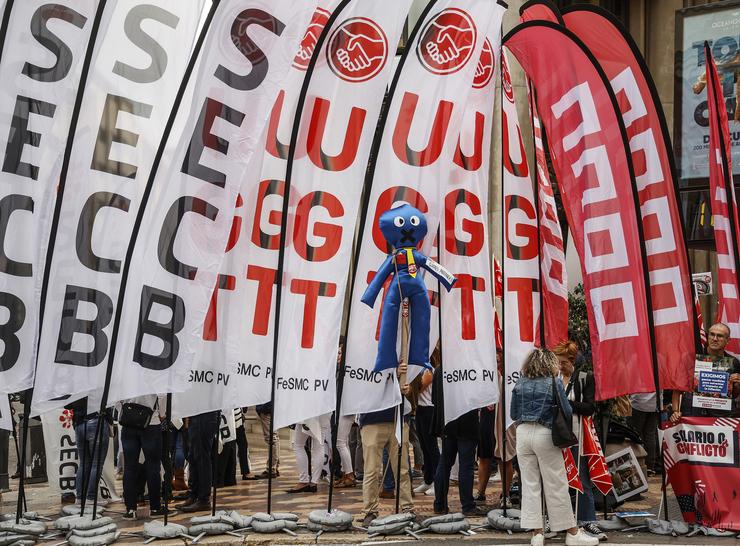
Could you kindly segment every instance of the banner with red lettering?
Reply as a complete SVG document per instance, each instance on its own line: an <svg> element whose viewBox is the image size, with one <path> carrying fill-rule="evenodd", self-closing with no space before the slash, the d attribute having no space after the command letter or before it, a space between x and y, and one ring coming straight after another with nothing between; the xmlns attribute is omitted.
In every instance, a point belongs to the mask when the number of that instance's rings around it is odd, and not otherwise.
<svg viewBox="0 0 740 546"><path fill-rule="evenodd" d="M503 271L503 336L506 400L511 400L513 389L520 375L521 367L528 354L540 343L540 266L538 242L538 219L533 188L516 105L506 52L502 56L502 115L503 207L504 266ZM510 413L506 407L506 427L512 424Z"/></svg>
<svg viewBox="0 0 740 546"><path fill-rule="evenodd" d="M584 416L580 418L581 426L580 446L581 452L581 457L587 457L589 475L592 483L603 495L607 495L613 487L612 479L594 425L592 416Z"/></svg>
<svg viewBox="0 0 740 546"><path fill-rule="evenodd" d="M149 173L178 89L189 60L190 46L197 31L203 0L186 4L178 0L163 0L155 4L142 4L135 0L120 0L106 5L101 24L100 38L96 43L70 156L68 169L60 184L61 204L50 242L54 252L44 280L47 289L41 332L34 400L40 402L64 395L87 392L103 386L115 304L122 279L121 270Z"/></svg>
<svg viewBox="0 0 740 546"><path fill-rule="evenodd" d="M204 323L214 288L221 285L220 273L245 175L261 160L262 135L269 115L317 4L313 1L301 3L299 10L291 0L240 0L218 4L198 61L197 77L190 78L186 95L192 97L192 107L179 109L173 126L182 128L168 144L159 167L149 178L151 193L136 231L146 236L138 237L130 250L132 267L125 282L125 299L115 319L118 333L110 392L110 402L142 394L181 391L187 387L189 371L198 367L195 357L202 343Z"/></svg>
<svg viewBox="0 0 740 546"><path fill-rule="evenodd" d="M624 131L614 95L604 74L589 56L585 46L568 30L546 21L535 21L521 24L505 38L504 43L515 55L533 84L540 119L552 151L553 165L563 198L564 207L581 262L587 305L596 382L596 398L602 400L630 393L654 391L653 371L645 280L632 184L633 173Z"/></svg>
<svg viewBox="0 0 740 546"><path fill-rule="evenodd" d="M732 171L729 128L726 107L718 74L709 46L705 43L705 53L707 76L707 99L709 127L709 180L711 207L717 256L719 304L718 319L729 327L731 335L726 350L734 355L740 355L740 288L738 278L740 255L738 240L740 229L734 185L732 181Z"/></svg>
<svg viewBox="0 0 740 546"><path fill-rule="evenodd" d="M497 403L499 397L496 363L494 323L494 290L489 251L490 245L488 222L490 155L494 108L495 73L500 59L501 21L506 8L497 4L493 21L479 58L459 137L451 175L442 186L444 213L441 219L440 261L459 279L451 293L441 290L440 300L445 422L449 422L469 411Z"/></svg>
<svg viewBox="0 0 740 546"><path fill-rule="evenodd" d="M9 314L2 327L3 354L0 358L0 393L12 393L30 388L33 384L36 357L41 283L58 181L85 58L99 4L98 0L61 0L53 4L40 0L14 2L10 13L0 66L0 142L4 155L0 177L0 253L3 258L0 268L0 306ZM48 56L55 61L48 63L41 60ZM56 29L50 34L49 26Z"/></svg>
<svg viewBox="0 0 740 546"><path fill-rule="evenodd" d="M530 115L533 131L535 150L539 224L540 286L542 293L542 305L545 345L551 349L561 342L568 339L568 316L569 311L568 292L568 285L563 235L546 157L546 136L542 130L538 111L528 88L528 97L530 105Z"/></svg>
<svg viewBox="0 0 740 546"><path fill-rule="evenodd" d="M276 429L331 412L336 406L337 353L347 281L349 277L352 246L366 169L385 91L392 74L394 49L400 38L411 0L353 0L343 10L330 29L325 47L321 50L301 116L298 145L293 163L290 192L295 198L295 206L288 218L287 229L293 240L286 248L281 282L283 286L275 376L276 382L273 416Z"/></svg>
<svg viewBox="0 0 740 546"><path fill-rule="evenodd" d="M718 529L740 531L740 454L738 446L738 436L740 432L740 419L697 417L684 417L678 424L662 431L664 452L664 466L668 480L676 496L684 521Z"/></svg>
<svg viewBox="0 0 740 546"><path fill-rule="evenodd" d="M655 85L639 50L629 34L615 18L605 10L596 6L580 6L562 11L565 25L583 41L603 69L617 98L631 153L643 227L644 246L650 282L653 318L660 384L663 389L686 391L692 390L694 359L696 352L695 320L692 314L693 296L687 249L683 234L683 224L674 177L673 152L664 115Z"/></svg>
<svg viewBox="0 0 740 546"><path fill-rule="evenodd" d="M278 261L282 202L291 134L300 93L317 42L339 0L320 0L305 33L275 101L267 127L263 132L258 150L262 150L242 180L218 284L213 288L202 331L203 342L196 357L197 369L191 369L186 390L173 396L173 414L181 416L197 415L204 412L251 406L270 401L274 322L274 293ZM295 193L291 192L291 202L296 203Z"/></svg>
<svg viewBox="0 0 740 546"><path fill-rule="evenodd" d="M442 182L450 177L465 107L485 40L496 18L497 4L489 0L439 0L428 5L401 61L390 91L388 116L384 121L365 218L358 236L358 259L349 317L342 413L351 414L384 409L400 402L400 394L393 371L373 373L377 344L380 304L372 309L361 303L360 299L375 270L385 259L389 250L377 224L378 216L396 204L407 202L426 214L429 235L425 239L422 251L430 257L442 211Z"/></svg>

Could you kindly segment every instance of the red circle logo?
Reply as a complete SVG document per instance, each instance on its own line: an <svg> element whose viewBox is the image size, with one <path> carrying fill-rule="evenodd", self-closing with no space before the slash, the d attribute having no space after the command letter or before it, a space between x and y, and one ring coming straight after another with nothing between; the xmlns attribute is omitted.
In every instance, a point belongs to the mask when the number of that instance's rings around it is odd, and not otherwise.
<svg viewBox="0 0 740 546"><path fill-rule="evenodd" d="M330 16L330 12L321 8L317 8L313 15L312 19L300 44L299 49L293 61L293 67L305 71L308 66L321 33L328 21Z"/></svg>
<svg viewBox="0 0 740 546"><path fill-rule="evenodd" d="M418 57L423 66L432 73L441 75L454 73L461 69L470 60L477 36L477 31L471 16L463 10L451 8L442 11L435 16L423 27L416 51Z"/></svg>
<svg viewBox="0 0 740 546"><path fill-rule="evenodd" d="M388 42L384 32L374 21L366 18L350 18L343 23L332 33L327 46L327 57L330 68L340 78L349 82L363 82L369 80L381 71L388 59Z"/></svg>
<svg viewBox="0 0 740 546"><path fill-rule="evenodd" d="M514 94L507 60L506 62L506 57L503 57L502 68L502 87L505 95L510 102L514 102Z"/></svg>
<svg viewBox="0 0 740 546"><path fill-rule="evenodd" d="M473 87L478 89L486 87L492 79L494 72L494 67L495 59L491 43L488 39L485 39L481 53L481 55L476 67L473 83Z"/></svg>

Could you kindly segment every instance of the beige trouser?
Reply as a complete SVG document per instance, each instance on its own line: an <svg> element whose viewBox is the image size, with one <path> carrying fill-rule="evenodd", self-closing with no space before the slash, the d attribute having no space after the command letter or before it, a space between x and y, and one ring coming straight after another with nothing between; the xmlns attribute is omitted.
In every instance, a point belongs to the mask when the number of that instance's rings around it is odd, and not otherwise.
<svg viewBox="0 0 740 546"><path fill-rule="evenodd" d="M279 471L279 462L280 444L278 432L274 430L273 435L274 440L272 453L273 457L273 466L272 473ZM258 413L262 428L263 436L266 445L269 446L271 414L264 414ZM269 456L266 462L266 470L269 474L268 464L269 466Z"/></svg>
<svg viewBox="0 0 740 546"><path fill-rule="evenodd" d="M383 449L387 444L389 452L389 459L395 477L398 481L399 473L397 468L398 458L398 443L395 433L395 423L379 423L366 425L361 428L361 436L363 448L364 467L363 486L363 511L365 515L371 514L378 515L380 485L382 477L382 459ZM400 508L405 512L412 511L414 506L411 495L411 487L408 464L408 425L404 424L402 433L403 449L401 460L400 485Z"/></svg>
<svg viewBox="0 0 740 546"><path fill-rule="evenodd" d="M551 429L536 423L522 423L517 428L516 434L517 442L517 452L520 474L522 494L521 511L521 527L525 529L543 529L542 505L541 503L543 487L551 531L560 531L572 528L576 525L569 494L567 478L562 450L553 444Z"/></svg>

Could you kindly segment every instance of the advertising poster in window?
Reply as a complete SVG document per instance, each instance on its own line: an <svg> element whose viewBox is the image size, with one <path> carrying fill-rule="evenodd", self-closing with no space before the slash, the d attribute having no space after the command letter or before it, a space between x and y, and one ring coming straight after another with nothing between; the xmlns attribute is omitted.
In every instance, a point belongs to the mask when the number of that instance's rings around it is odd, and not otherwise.
<svg viewBox="0 0 740 546"><path fill-rule="evenodd" d="M678 10L676 20L676 72L674 144L676 151L681 187L706 184L708 177L709 137L705 67L704 41L708 41L719 73L729 118L735 182L739 184L740 164L740 109L738 105L740 85L740 1L722 2L719 6L714 4Z"/></svg>

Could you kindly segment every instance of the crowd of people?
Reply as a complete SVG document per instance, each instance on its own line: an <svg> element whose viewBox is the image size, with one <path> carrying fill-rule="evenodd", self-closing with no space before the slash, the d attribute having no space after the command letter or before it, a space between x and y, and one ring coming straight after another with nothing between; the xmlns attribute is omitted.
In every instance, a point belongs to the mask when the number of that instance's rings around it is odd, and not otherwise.
<svg viewBox="0 0 740 546"><path fill-rule="evenodd" d="M579 430L581 418L596 413L594 377L575 342L566 340L550 350L537 348L525 359L507 409L514 424L506 429L502 403L473 410L445 424L439 349L433 352L430 368L400 388L405 402L400 458L397 434L397 407L353 416L341 416L336 423L331 413L292 426L291 441L297 471L296 482L285 491L291 494L316 494L320 481L334 480L334 488L362 487L362 524L367 527L380 513L380 499L394 497L398 489L400 510L414 512L416 495L432 496L435 515L450 512L449 492L455 484L464 516L483 516L493 507L521 506L521 527L532 530L531 544L540 546L548 533L565 532L565 544L591 546L607 537L597 524L594 491L585 457L579 457L579 445L571 447L583 489L576 497L570 489L561 449L552 442L553 410L559 405L575 431ZM164 396L151 395L125 401L102 415L88 408L86 398L69 405L73 415L80 468L89 468L89 477L77 476L76 501L93 499L103 456L115 444L127 519L142 517L141 502L148 503L148 517L164 515L163 493L175 499L174 509L187 513L210 510L212 487L234 485L239 474L243 480L261 480L280 477L280 436L276 430L270 440L272 408L270 403L255 407L265 444L274 446L263 470L251 467L244 417L237 422L236 441L218 449L220 412L210 412L186 418L180 427L166 424ZM631 395L631 429L642 439L648 476L663 471L657 441L659 413L654 394ZM708 415L707 411L692 409L691 394L665 393L662 412L675 422L683 415ZM707 355L722 358L731 332L720 322L709 329ZM734 359L729 382L733 396L740 394L740 362ZM171 457L172 475L163 479L164 460ZM507 485L489 495L491 476L496 475L494 482ZM400 378L409 370L404 362L397 369ZM497 353L500 382L502 374L501 351ZM94 450L94 441L100 427L100 446ZM244 416L248 408L239 409Z"/></svg>

